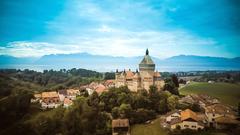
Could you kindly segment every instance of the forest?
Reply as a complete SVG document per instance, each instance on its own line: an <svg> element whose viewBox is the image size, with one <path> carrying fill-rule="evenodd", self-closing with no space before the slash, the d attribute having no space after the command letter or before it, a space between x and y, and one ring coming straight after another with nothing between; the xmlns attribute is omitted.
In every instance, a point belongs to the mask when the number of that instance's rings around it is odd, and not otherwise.
<svg viewBox="0 0 240 135"><path fill-rule="evenodd" d="M81 90L81 94L70 108L66 109L62 107L55 109L45 111L39 110L39 104L29 104L34 92L63 89L69 87L77 87L81 85L87 84L93 81L101 81L105 79L102 74L94 71L79 69L72 69L70 70L65 70L55 71L51 70L47 71L39 72L28 70L0 70L1 95L0 104L0 114L2 117L0 127L1 127L0 134L33 134L42 135L47 134L51 135L55 134L72 135L76 134L83 135L102 135L111 134L111 119L118 118L127 118L130 120L130 124L142 123L155 118L160 114L162 114L177 108L186 108L186 106L180 106L178 103L179 94L177 89L178 85L177 76L173 75L169 78L165 79L166 84L163 91L158 91L155 86L151 86L149 92L143 89L137 92L131 92L126 86L118 88L110 88L108 92L103 92L100 96L95 92L90 96L85 90Z"/></svg>

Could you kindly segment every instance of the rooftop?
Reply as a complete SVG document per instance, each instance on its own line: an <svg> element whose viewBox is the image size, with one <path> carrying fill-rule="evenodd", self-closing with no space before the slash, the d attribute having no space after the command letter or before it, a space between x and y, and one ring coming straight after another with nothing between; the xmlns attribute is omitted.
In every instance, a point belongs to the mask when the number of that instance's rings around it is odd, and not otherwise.
<svg viewBox="0 0 240 135"><path fill-rule="evenodd" d="M227 116L221 116L223 117L219 117L214 120L218 123L225 124L240 124L240 121L237 120Z"/></svg>
<svg viewBox="0 0 240 135"><path fill-rule="evenodd" d="M153 70L154 72L155 68L155 65L153 61L149 55L149 52L147 48L146 53L143 59L140 63L139 66L140 71L143 70Z"/></svg>
<svg viewBox="0 0 240 135"><path fill-rule="evenodd" d="M58 97L58 96L57 92L53 91L51 92L42 92L42 98L49 98Z"/></svg>
<svg viewBox="0 0 240 135"><path fill-rule="evenodd" d="M187 109L181 112L181 121L187 120L188 119L192 119L196 121L198 121L198 117L197 117L196 113L189 109Z"/></svg>
<svg viewBox="0 0 240 135"><path fill-rule="evenodd" d="M113 128L120 127L129 127L129 120L127 119L113 119L112 122L112 126Z"/></svg>
<svg viewBox="0 0 240 135"><path fill-rule="evenodd" d="M102 84L98 84L100 85L97 85L95 91L99 94L105 91L106 91L106 87Z"/></svg>
<svg viewBox="0 0 240 135"><path fill-rule="evenodd" d="M132 78L134 75L135 74L131 71L126 71L126 79L132 79Z"/></svg>
<svg viewBox="0 0 240 135"><path fill-rule="evenodd" d="M71 100L67 98L64 99L64 104L71 105L73 103L72 100Z"/></svg>
<svg viewBox="0 0 240 135"><path fill-rule="evenodd" d="M221 104L213 104L215 105L207 106L206 108L206 112L209 113L224 114L234 114L234 113L231 109L231 108L225 105Z"/></svg>

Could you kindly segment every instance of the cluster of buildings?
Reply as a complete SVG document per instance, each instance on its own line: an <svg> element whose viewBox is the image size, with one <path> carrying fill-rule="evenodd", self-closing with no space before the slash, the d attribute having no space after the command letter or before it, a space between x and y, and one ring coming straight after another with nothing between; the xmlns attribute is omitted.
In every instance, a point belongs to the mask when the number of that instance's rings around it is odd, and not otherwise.
<svg viewBox="0 0 240 135"><path fill-rule="evenodd" d="M94 82L93 82L88 85L83 86L79 89L86 89L86 90L90 96L95 90L99 95L103 92L109 91L108 90L108 89L115 86L114 80L106 80L106 81L102 83Z"/></svg>
<svg viewBox="0 0 240 135"><path fill-rule="evenodd" d="M209 106L215 104L220 104L220 101L216 98L214 98L208 95L204 94L190 94L180 99L179 102L181 104L187 105L191 105L195 103L199 105L201 105L199 106L203 109L207 106Z"/></svg>
<svg viewBox="0 0 240 135"><path fill-rule="evenodd" d="M54 91L44 92L36 94L34 94L34 98L30 100L33 103L39 102L41 104L41 108L43 109L52 108L56 108L62 105L66 108L72 105L74 99L75 101L76 97L80 95L80 90L86 90L89 95L91 95L95 90L99 95L103 92L108 91L108 89L115 86L114 84L114 80L108 80L102 83L94 82L93 82L88 85L81 86L80 89L70 89Z"/></svg>
<svg viewBox="0 0 240 135"><path fill-rule="evenodd" d="M169 125L170 129L185 129L187 128L195 130L199 129L203 129L204 128L204 124L202 120L200 119L199 118L196 113L190 110L191 109L187 109L183 111L179 110L174 111L169 113L167 117L166 116L166 121Z"/></svg>
<svg viewBox="0 0 240 135"><path fill-rule="evenodd" d="M68 89L66 90L59 90L57 93L56 91L44 92L38 94L34 94L34 99L31 99L31 102L34 103L39 102L41 104L41 108L43 109L52 108L56 108L62 105L66 108L72 105L73 103L73 99L74 101L79 94L80 96L80 91L77 89Z"/></svg>
<svg viewBox="0 0 240 135"><path fill-rule="evenodd" d="M185 129L187 128L195 130L202 129L206 127L212 127L218 129L225 129L231 127L238 126L240 125L240 121L237 120L237 113L229 106L222 104L216 99L206 95L189 95L184 98L180 100L180 102L185 103L195 103L199 104L202 109L202 111L197 113L189 109L183 110L175 110L166 114L166 118L165 121L170 129Z"/></svg>
<svg viewBox="0 0 240 135"><path fill-rule="evenodd" d="M149 90L149 88L151 85L155 85L159 90L164 86L164 81L161 76L159 72L155 71L155 65L153 61L149 55L149 52L147 48L146 53L143 59L140 63L139 66L139 70L136 70L136 72L130 71L132 70L127 71L125 70L121 72L120 73L117 69L115 75L115 86L117 87L124 86L128 86L128 87L130 90L135 92L141 89L144 89Z"/></svg>

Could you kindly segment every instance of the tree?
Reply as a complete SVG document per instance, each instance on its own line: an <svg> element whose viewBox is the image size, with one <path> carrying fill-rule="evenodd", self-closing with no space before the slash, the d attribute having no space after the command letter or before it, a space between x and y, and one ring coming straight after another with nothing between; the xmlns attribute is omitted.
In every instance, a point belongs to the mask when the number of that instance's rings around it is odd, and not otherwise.
<svg viewBox="0 0 240 135"><path fill-rule="evenodd" d="M174 95L171 96L167 99L168 107L169 110L173 110L177 108L176 107L178 103L178 97Z"/></svg>
<svg viewBox="0 0 240 135"><path fill-rule="evenodd" d="M167 112L168 110L168 104L167 99L163 99L159 101L159 103L158 112L162 113L162 114Z"/></svg>
<svg viewBox="0 0 240 135"><path fill-rule="evenodd" d="M0 123L0 127L5 127L14 123L18 120L19 120L25 116L28 112L30 107L30 101L33 96L32 95L30 92L23 90L19 90L21 91L17 91L14 95L11 95L7 97L0 100L0 116L2 116L1 122Z"/></svg>
<svg viewBox="0 0 240 135"><path fill-rule="evenodd" d="M168 105L168 99L172 94L170 92L166 91L162 91L158 94L160 95L160 99L159 103L158 112L162 113L162 114L167 112L169 110Z"/></svg>
<svg viewBox="0 0 240 135"><path fill-rule="evenodd" d="M149 106L151 102L148 97L148 92L145 90L141 90L137 92L137 93L133 98L133 104L132 104L134 109L141 108L146 108L146 109L151 107Z"/></svg>
<svg viewBox="0 0 240 135"><path fill-rule="evenodd" d="M156 86L152 85L153 86L150 86L149 92L148 96L149 95L148 97L150 101L150 105L149 103L150 107L149 105L150 109L152 109L158 111L159 106L160 96Z"/></svg>
<svg viewBox="0 0 240 135"><path fill-rule="evenodd" d="M104 78L105 80L114 79L115 79L115 73L113 72L106 72Z"/></svg>
<svg viewBox="0 0 240 135"><path fill-rule="evenodd" d="M64 128L66 133L65 134L71 135L80 134L78 135L89 134L94 134L96 131L96 127L98 116L98 111L93 107L88 105L88 104L85 98L78 98L74 103L74 105L66 111L63 118L64 122Z"/></svg>
<svg viewBox="0 0 240 135"><path fill-rule="evenodd" d="M240 101L238 104L238 114L240 117Z"/></svg>
<svg viewBox="0 0 240 135"><path fill-rule="evenodd" d="M124 104L122 103L127 104L131 104L132 102L132 98L130 94L123 93L119 93L118 96L118 97L117 103L120 104Z"/></svg>
<svg viewBox="0 0 240 135"><path fill-rule="evenodd" d="M174 73L171 77L173 84L174 82L175 87L179 87L179 83L178 78Z"/></svg>
<svg viewBox="0 0 240 135"><path fill-rule="evenodd" d="M133 115L130 120L134 123L142 123L148 121L146 120L151 120L155 118L156 118L156 114L155 111L142 108L141 108L137 109L137 110L133 112Z"/></svg>
<svg viewBox="0 0 240 135"><path fill-rule="evenodd" d="M130 104L121 104L121 106L119 108L119 113L122 118L130 118L132 112L132 108Z"/></svg>
<svg viewBox="0 0 240 135"><path fill-rule="evenodd" d="M175 86L174 82L170 79L166 79L165 82L163 89L164 90L166 90L175 95L179 95L178 87Z"/></svg>
<svg viewBox="0 0 240 135"><path fill-rule="evenodd" d="M105 112L99 112L98 115L96 127L96 135L110 135L112 130L111 129L111 124L110 126L111 120L111 119L109 115Z"/></svg>
<svg viewBox="0 0 240 135"><path fill-rule="evenodd" d="M98 94L95 90L90 97L89 96L88 103L89 105L94 107L98 108L98 105L100 101Z"/></svg>
<svg viewBox="0 0 240 135"><path fill-rule="evenodd" d="M115 119L119 117L119 107L114 107L112 110L112 114L111 112L113 119Z"/></svg>
<svg viewBox="0 0 240 135"><path fill-rule="evenodd" d="M199 104L195 102L195 104L194 102L191 106L191 110L195 112L200 112L201 110L201 108Z"/></svg>

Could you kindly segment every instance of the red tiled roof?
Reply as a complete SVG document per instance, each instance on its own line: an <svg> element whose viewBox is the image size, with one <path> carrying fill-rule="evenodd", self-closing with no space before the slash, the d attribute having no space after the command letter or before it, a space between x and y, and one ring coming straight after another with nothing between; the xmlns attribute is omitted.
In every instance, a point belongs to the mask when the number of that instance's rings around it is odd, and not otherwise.
<svg viewBox="0 0 240 135"><path fill-rule="evenodd" d="M106 87L102 84L100 84L96 87L95 91L99 94L105 91L106 91Z"/></svg>
<svg viewBox="0 0 240 135"><path fill-rule="evenodd" d="M58 97L58 95L56 91L51 91L53 92L42 92L42 98L47 98Z"/></svg>
<svg viewBox="0 0 240 135"><path fill-rule="evenodd" d="M114 80L106 80L104 83L105 87L106 86L110 85L114 83Z"/></svg>
<svg viewBox="0 0 240 135"><path fill-rule="evenodd" d="M120 127L129 127L129 120L127 119L116 119L112 120L112 126L113 128Z"/></svg>
<svg viewBox="0 0 240 135"><path fill-rule="evenodd" d="M190 118L196 121L198 121L198 117L197 117L196 113L189 109L187 109L181 112L181 121L182 121L186 120Z"/></svg>
<svg viewBox="0 0 240 135"><path fill-rule="evenodd" d="M160 73L158 72L154 72L154 76L157 77L161 77Z"/></svg>
<svg viewBox="0 0 240 135"><path fill-rule="evenodd" d="M71 104L73 103L72 100L71 100L67 98L64 99L64 104L72 105Z"/></svg>
<svg viewBox="0 0 240 135"><path fill-rule="evenodd" d="M134 75L135 74L131 71L126 71L126 79L132 79Z"/></svg>

